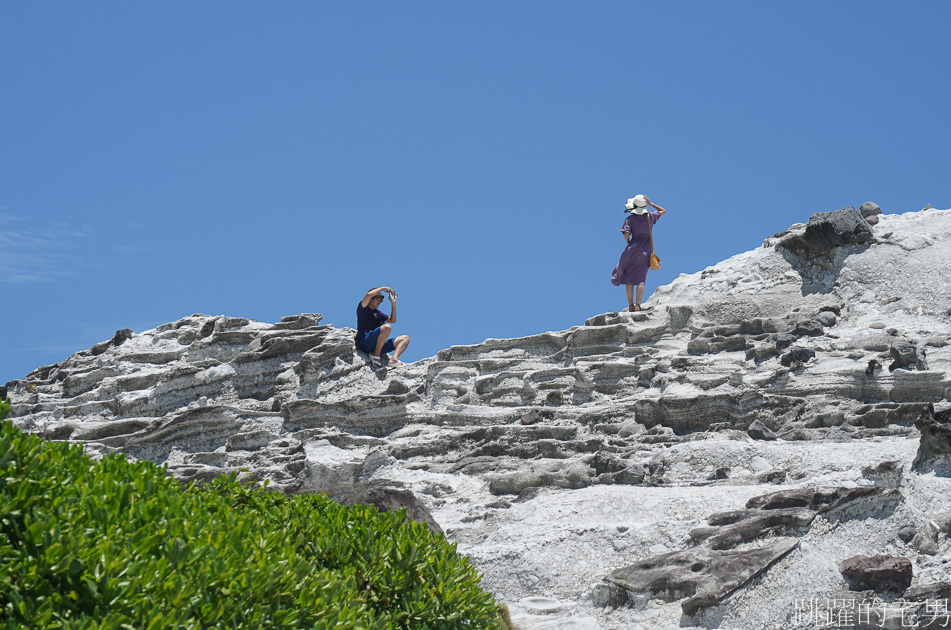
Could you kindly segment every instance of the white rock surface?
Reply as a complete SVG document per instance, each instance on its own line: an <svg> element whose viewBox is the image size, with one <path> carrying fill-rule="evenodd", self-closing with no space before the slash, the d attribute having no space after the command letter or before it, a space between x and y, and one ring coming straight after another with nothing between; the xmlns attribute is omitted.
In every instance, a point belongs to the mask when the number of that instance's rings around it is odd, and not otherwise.
<svg viewBox="0 0 951 630"><path fill-rule="evenodd" d="M289 317L274 325L234 317L194 315L140 334L125 334L7 384L17 426L53 439L81 440L92 455L120 450L132 457L167 463L172 475L201 481L243 467L287 492L325 491L344 497L357 486L380 484L410 489L484 574L484 585L508 606L520 629L673 628L804 628L802 605L847 588L836 564L855 554L904 556L914 564L914 586L951 580L951 532L941 532L927 554L896 536L903 525L921 530L937 515L951 510L951 481L941 468L927 472L911 470L920 441L914 422L932 405L941 411L951 400L951 210L881 215L871 240L803 258L782 243L805 232L801 223L763 245L656 290L648 313L604 313L568 330L456 347L402 368L373 372L352 344L353 330L320 325L317 313ZM680 598L653 594L633 596L621 606L604 605L609 574L633 563L700 544L690 534L717 513L744 509L749 499L784 489L827 487L882 490L882 494L818 514L809 526L738 543L733 550L754 549L776 535L792 536L799 546L721 602L688 616ZM889 371L900 345L912 346L914 363ZM753 440L746 431L755 420L776 434L777 440Z"/></svg>

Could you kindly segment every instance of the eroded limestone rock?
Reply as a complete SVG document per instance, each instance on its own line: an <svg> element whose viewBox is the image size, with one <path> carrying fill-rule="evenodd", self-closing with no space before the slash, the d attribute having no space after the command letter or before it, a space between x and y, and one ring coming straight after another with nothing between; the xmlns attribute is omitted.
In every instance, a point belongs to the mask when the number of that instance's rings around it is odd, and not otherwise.
<svg viewBox="0 0 951 630"><path fill-rule="evenodd" d="M749 251L656 289L648 313L607 312L566 330L454 347L396 370L373 372L354 347L352 330L322 324L320 314L293 315L273 325L238 317L193 315L142 333L121 334L2 387L13 401L13 422L50 439L82 441L92 457L112 452L165 464L178 479L203 481L236 470L286 492L330 490L341 495L378 484L411 491L485 574L487 587L507 601L543 595L573 604L550 614L552 623L597 616L602 627L677 628L679 604L617 610L609 620L584 595L616 567L679 547L697 530L696 545L715 553L755 550L779 535L803 541L803 547L742 598L719 605L703 623L752 630L789 621L762 618L763 603L785 594L770 590L775 582L817 597L841 586L834 559L883 551L893 544L912 559L922 583L950 581L943 560L948 544L939 516L951 508L944 463L951 454L941 421L924 422L918 464L911 468L921 410L951 401L947 266L951 211L903 214L880 216L875 239L849 243L848 230L835 232L829 249L794 252L780 243L817 230L801 224ZM927 521L936 527L917 549L896 537L902 526L912 524L912 541ZM747 502L767 484L781 484L790 494ZM767 426L779 439L749 439ZM831 575L837 583L812 584L811 577ZM794 361L791 352L798 347L815 353ZM891 372L880 366L910 358ZM913 344L917 360L899 344Z"/></svg>
<svg viewBox="0 0 951 630"><path fill-rule="evenodd" d="M797 547L799 541L788 539L779 539L760 548L743 551L717 551L704 546L693 547L686 550L659 555L612 572L605 580L624 589L629 600L638 598L639 593L667 599L678 599L685 598L681 604L684 612L689 615L695 614L699 609L719 602Z"/></svg>

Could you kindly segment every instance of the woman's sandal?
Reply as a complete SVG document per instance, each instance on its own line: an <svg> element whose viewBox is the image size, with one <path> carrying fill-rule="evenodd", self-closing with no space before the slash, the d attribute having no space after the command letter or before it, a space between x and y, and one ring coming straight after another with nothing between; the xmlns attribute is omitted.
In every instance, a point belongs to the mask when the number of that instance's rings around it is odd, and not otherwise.
<svg viewBox="0 0 951 630"><path fill-rule="evenodd" d="M630 305L628 308L628 311L631 312L635 312L638 310L634 305Z"/></svg>

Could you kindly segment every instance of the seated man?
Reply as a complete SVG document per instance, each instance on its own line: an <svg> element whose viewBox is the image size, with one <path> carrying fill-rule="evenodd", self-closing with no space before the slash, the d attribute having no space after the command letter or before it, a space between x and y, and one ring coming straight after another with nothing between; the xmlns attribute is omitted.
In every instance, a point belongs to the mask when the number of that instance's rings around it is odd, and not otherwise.
<svg viewBox="0 0 951 630"><path fill-rule="evenodd" d="M390 288L385 286L369 290L357 307L357 330L356 341L360 349L369 354L374 368L382 367L381 353L393 352L388 362L390 366L397 366L402 364L398 357L407 349L410 340L407 335L402 335L393 339L389 339L392 328L391 324L395 323L397 318L396 309L397 293ZM381 292L385 292L389 295L392 311L388 317L377 308L382 304L384 297Z"/></svg>

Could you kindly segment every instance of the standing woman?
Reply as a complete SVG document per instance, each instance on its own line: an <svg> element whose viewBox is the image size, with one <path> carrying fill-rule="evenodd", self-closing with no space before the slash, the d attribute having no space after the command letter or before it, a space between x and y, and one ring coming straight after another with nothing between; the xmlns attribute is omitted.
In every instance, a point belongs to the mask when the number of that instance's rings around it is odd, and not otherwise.
<svg viewBox="0 0 951 630"><path fill-rule="evenodd" d="M651 202L647 196L640 194L628 200L625 205L626 212L631 213L622 224L621 230L626 246L612 275L612 282L615 286L626 285L626 293L630 312L642 311L641 304L643 297L650 256L653 252L651 240L651 227L666 213L665 209ZM653 213L647 210L648 205L654 208ZM634 288L636 284L636 303L634 299Z"/></svg>

